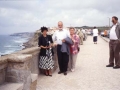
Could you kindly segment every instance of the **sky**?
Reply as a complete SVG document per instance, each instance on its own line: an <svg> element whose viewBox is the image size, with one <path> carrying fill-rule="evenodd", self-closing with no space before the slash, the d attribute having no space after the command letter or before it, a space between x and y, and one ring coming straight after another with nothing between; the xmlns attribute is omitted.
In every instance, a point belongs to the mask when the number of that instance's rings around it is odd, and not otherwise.
<svg viewBox="0 0 120 90"><path fill-rule="evenodd" d="M120 12L119 8L120 0L0 0L0 34L9 34L19 32L34 32L40 28L42 26L53 27L57 26L58 21L63 21L64 25L64 27L73 26L73 27L76 26L105 26L109 25L109 18L113 17L111 16L118 16L116 17L120 18Z"/></svg>

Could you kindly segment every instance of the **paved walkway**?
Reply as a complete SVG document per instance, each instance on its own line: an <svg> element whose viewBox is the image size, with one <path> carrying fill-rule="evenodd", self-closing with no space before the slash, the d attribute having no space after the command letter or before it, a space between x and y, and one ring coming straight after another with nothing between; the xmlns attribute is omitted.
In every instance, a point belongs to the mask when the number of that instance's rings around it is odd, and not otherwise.
<svg viewBox="0 0 120 90"><path fill-rule="evenodd" d="M76 71L74 72L68 72L68 74L69 75L65 76L62 74L57 74L58 70L53 74L53 77L40 76L38 80L37 90L120 90L120 70L115 70L112 68L105 68L106 64L108 64L109 52L108 43L103 40L104 39L99 38L99 41L97 45L93 44L92 39L93 38L89 36L87 40L88 41L85 41L83 46L81 46L81 51L78 56L76 68Z"/></svg>
<svg viewBox="0 0 120 90"><path fill-rule="evenodd" d="M107 42L111 41L110 40L110 39L106 37L102 37L101 35L101 38Z"/></svg>

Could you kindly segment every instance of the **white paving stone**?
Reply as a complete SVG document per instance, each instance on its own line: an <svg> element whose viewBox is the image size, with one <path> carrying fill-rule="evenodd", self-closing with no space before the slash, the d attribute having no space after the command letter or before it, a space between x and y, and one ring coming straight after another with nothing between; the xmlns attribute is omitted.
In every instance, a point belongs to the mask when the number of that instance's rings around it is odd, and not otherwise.
<svg viewBox="0 0 120 90"><path fill-rule="evenodd" d="M93 44L91 35L89 36L87 40L88 41L85 41L83 46L81 46L81 51L78 56L76 67L76 68L75 72L68 72L68 74L69 75L65 76L62 74L57 74L58 70L57 69L55 73L53 73L53 77L41 76L39 76L37 87L37 90L120 90L120 69L115 70L112 68L106 68L107 63L108 65L109 55L109 50L108 43L103 40L104 39L99 38L98 40L98 44Z"/></svg>

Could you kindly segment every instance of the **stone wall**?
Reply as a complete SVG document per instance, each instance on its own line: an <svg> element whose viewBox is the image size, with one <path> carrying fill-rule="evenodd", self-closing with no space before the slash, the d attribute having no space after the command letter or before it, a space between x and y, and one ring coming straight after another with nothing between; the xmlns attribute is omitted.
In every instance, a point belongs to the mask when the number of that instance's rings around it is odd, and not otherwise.
<svg viewBox="0 0 120 90"><path fill-rule="evenodd" d="M0 84L3 84L5 82L20 83L23 83L23 90L36 90L37 79L34 80L31 78L37 75L40 75L41 73L41 72L38 66L39 62L39 56L40 48L38 47L32 47L34 48L30 48L23 50L20 51L9 55L0 57ZM54 69L55 71L58 66L57 63L57 58L56 53L55 54L54 57L55 67ZM56 52L56 48L54 48L54 51Z"/></svg>
<svg viewBox="0 0 120 90"><path fill-rule="evenodd" d="M0 84L4 83L5 82L5 78L7 67L7 57L1 57L0 60Z"/></svg>

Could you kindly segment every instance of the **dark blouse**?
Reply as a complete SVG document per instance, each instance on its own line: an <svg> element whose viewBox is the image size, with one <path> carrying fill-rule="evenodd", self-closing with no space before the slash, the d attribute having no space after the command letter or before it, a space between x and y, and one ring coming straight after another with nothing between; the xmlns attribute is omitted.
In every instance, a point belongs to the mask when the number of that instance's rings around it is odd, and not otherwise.
<svg viewBox="0 0 120 90"><path fill-rule="evenodd" d="M42 46L46 47L44 46L49 46L49 42L52 43L53 43L52 37L49 35L48 34L45 38L42 34L39 38L39 39L38 43L39 47ZM42 48L40 50L40 56L46 56L46 49ZM52 53L53 55L53 51L52 49Z"/></svg>

